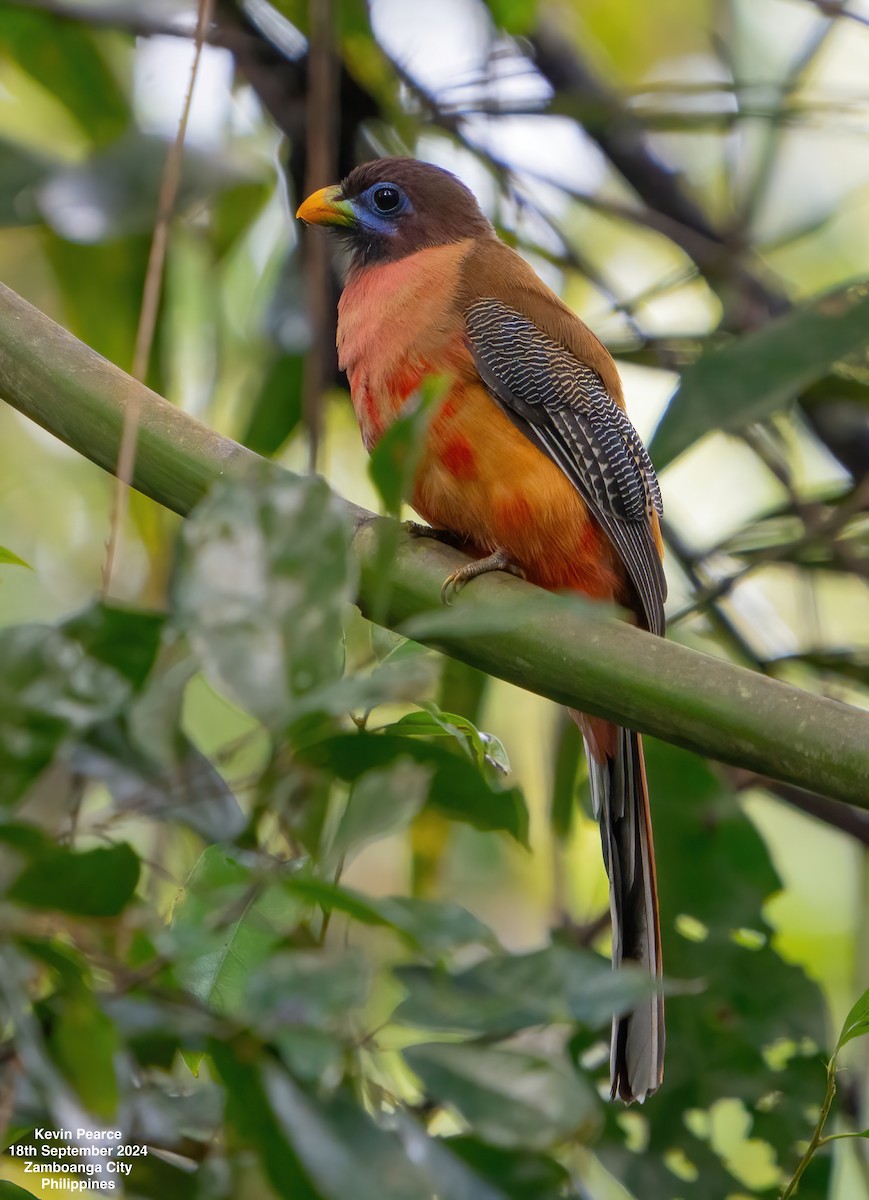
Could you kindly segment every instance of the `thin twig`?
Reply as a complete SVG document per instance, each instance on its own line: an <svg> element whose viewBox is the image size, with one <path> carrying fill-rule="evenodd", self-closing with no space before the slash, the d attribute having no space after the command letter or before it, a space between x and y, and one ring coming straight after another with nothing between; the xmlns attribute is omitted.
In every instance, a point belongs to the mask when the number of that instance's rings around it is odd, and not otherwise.
<svg viewBox="0 0 869 1200"><path fill-rule="evenodd" d="M727 595L750 575L762 567L789 560L795 553L819 541L829 539L832 554L837 535L853 517L863 511L869 501L869 476L854 489L849 498L818 519L813 506L800 505L805 528L800 536L781 545L760 549L746 565L731 575L704 588L695 595L690 604L669 619L669 624L673 625L702 611ZM846 567L855 573L862 574L856 565Z"/></svg>
<svg viewBox="0 0 869 1200"><path fill-rule="evenodd" d="M778 119L776 110L768 115L763 148L758 155L758 167L735 224L743 238L754 222L760 207L766 197L774 170L778 164L781 144L781 131L786 123ZM816 22L806 44L791 65L785 77L777 87L779 112L783 111L800 84L806 72L819 53L834 27L834 21L829 18ZM740 116L748 115L740 103Z"/></svg>
<svg viewBox="0 0 869 1200"><path fill-rule="evenodd" d="M814 792L767 778L752 772L736 768L729 773L737 790L742 791L752 788L760 788L772 795L820 821L853 837L864 846L869 846L869 814L862 810L835 802Z"/></svg>
<svg viewBox="0 0 869 1200"><path fill-rule="evenodd" d="M676 559L695 592L705 590L708 585L700 572L704 570L704 564L692 555L676 528L665 519L662 523L662 529L667 547ZM754 670L762 670L762 664L757 654L724 611L712 600L709 604L709 616L718 629L737 652L742 661L748 663ZM668 625L672 627L674 623L682 614L677 614L676 618L668 618Z"/></svg>
<svg viewBox="0 0 869 1200"><path fill-rule="evenodd" d="M152 348L162 287L170 224L180 183L184 146L196 81L207 31L210 25L213 0L198 0L198 13L190 77L175 139L168 153L161 184L156 221L148 261L137 332L132 373L133 377L144 383ZM111 525L102 577L103 595L111 591L113 571L128 505L129 491L134 471L140 415L139 392L131 392L125 411L123 429L119 451L111 518Z"/></svg>
<svg viewBox="0 0 869 1200"><path fill-rule="evenodd" d="M823 1141L823 1129L828 1118L836 1090L836 1056L834 1055L827 1067L827 1082L825 1095L817 1125L807 1148L792 1178L782 1193L781 1200L789 1200L797 1192L799 1183L813 1156Z"/></svg>
<svg viewBox="0 0 869 1200"><path fill-rule="evenodd" d="M306 106L306 194L335 181L336 163L338 96L339 77L334 46L334 25L333 0L309 0L310 39L308 58L308 90ZM325 357L326 347L332 340L326 335L334 315L330 283L328 249L324 239L310 236L306 238L304 270L312 340L305 361L302 401L303 418L308 437L308 464L310 472L316 470L323 423L323 393L328 376Z"/></svg>
<svg viewBox="0 0 869 1200"><path fill-rule="evenodd" d="M849 19L859 24L869 27L869 17L851 10L847 9L847 0L809 0L820 12L829 17Z"/></svg>

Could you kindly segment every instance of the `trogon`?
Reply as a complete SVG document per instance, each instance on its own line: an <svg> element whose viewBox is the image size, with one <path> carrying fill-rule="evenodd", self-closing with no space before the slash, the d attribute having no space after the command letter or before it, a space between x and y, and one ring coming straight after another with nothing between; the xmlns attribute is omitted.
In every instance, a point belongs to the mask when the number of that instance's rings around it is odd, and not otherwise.
<svg viewBox="0 0 869 1200"><path fill-rule="evenodd" d="M303 202L296 215L309 224L334 226L349 250L349 268L339 307L337 340L340 366L347 374L364 444L369 452L428 376L448 381L428 427L408 502L434 529L452 531L475 559L446 582L452 588L485 571L510 568L546 590L569 590L618 603L632 612L639 627L663 636L666 584L661 559L661 494L649 456L626 414L618 370L603 344L516 252L501 241L472 194L456 177L440 168L408 158L382 158L357 167L341 184L320 190ZM654 853L642 743L638 734L605 720L571 711L583 735L609 881L614 963L638 962L659 982L662 968ZM612 1095L642 1101L661 1084L664 1048L663 1002L659 988L633 1010L614 1020L611 1049Z"/></svg>

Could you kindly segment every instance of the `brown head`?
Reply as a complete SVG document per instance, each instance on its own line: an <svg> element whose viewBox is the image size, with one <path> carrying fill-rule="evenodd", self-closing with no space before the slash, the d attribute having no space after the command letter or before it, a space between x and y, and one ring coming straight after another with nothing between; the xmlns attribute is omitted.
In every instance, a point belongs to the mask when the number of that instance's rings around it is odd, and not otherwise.
<svg viewBox="0 0 869 1200"><path fill-rule="evenodd" d="M364 164L354 169L340 185L322 189L311 196L300 207L296 215L308 224L334 226L351 252L351 269L371 264L394 261L428 247L454 243L467 238L494 237L494 231L470 190L454 176L441 168L409 158L387 157Z"/></svg>

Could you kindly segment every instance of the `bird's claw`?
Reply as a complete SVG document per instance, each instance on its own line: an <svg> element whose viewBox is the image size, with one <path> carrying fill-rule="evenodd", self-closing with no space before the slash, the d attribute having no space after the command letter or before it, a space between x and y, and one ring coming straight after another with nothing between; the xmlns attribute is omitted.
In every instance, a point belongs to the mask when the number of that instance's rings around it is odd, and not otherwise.
<svg viewBox="0 0 869 1200"><path fill-rule="evenodd" d="M457 595L470 580L484 574L495 571L503 571L525 579L525 574L521 567L514 563L503 549L498 549L488 556L466 564L450 574L446 579L441 589L441 602L447 606L451 605L453 596Z"/></svg>
<svg viewBox="0 0 869 1200"><path fill-rule="evenodd" d="M408 520L403 523L404 530L413 538L424 538L433 539L455 547L462 545L467 540L462 536L448 529L435 528L412 520Z"/></svg>
<svg viewBox="0 0 869 1200"><path fill-rule="evenodd" d="M411 520L406 520L403 524L404 529L411 537L430 538L437 538L439 531L430 526Z"/></svg>

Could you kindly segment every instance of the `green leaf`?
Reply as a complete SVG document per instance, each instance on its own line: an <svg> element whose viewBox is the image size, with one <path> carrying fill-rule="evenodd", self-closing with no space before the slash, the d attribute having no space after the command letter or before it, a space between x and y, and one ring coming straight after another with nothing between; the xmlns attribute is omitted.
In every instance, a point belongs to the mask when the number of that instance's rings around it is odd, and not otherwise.
<svg viewBox="0 0 869 1200"><path fill-rule="evenodd" d="M291 876L283 884L289 892L300 899L320 905L326 912L337 911L363 924L390 928L417 949L437 959L473 944L495 948L498 944L494 934L484 923L459 905L448 902L406 897L368 897L352 889L305 876Z"/></svg>
<svg viewBox="0 0 869 1200"><path fill-rule="evenodd" d="M759 329L711 351L684 372L679 387L664 415L649 449L656 466L661 469L707 432L717 429L731 432L766 416L798 396L801 390L820 379L838 360L865 346L869 317L869 287L864 283L831 292L796 308Z"/></svg>
<svg viewBox="0 0 869 1200"><path fill-rule="evenodd" d="M404 1200L430 1200L436 1190L427 1171L408 1156L396 1135L379 1128L366 1113L342 1095L323 1103L306 1093L287 1075L266 1066L263 1073L265 1087L278 1125L292 1144L319 1195L327 1200Z"/></svg>
<svg viewBox="0 0 869 1200"><path fill-rule="evenodd" d="M494 735L482 732L465 716L442 711L434 702L425 702L421 706L424 711L407 714L380 732L409 736L449 736L455 739L464 751L481 769L487 766L494 766L505 775L509 773L509 760L502 744Z"/></svg>
<svg viewBox="0 0 869 1200"><path fill-rule="evenodd" d="M255 1150L277 1195L285 1200L322 1200L322 1195L311 1185L295 1147L278 1121L265 1090L264 1067L257 1055L258 1046L247 1039L236 1039L233 1043L220 1039L209 1043L209 1052L225 1088L227 1123L241 1143Z"/></svg>
<svg viewBox="0 0 869 1200"><path fill-rule="evenodd" d="M338 911L363 924L375 926L389 924L380 912L375 901L354 890L306 875L290 875L284 882L285 889L293 896L304 902L321 906L325 912Z"/></svg>
<svg viewBox="0 0 869 1200"><path fill-rule="evenodd" d="M32 1193L14 1184L7 1181L0 1181L0 1200L39 1200Z"/></svg>
<svg viewBox="0 0 869 1200"><path fill-rule="evenodd" d="M358 1020L358 1010L367 1002L371 986L371 968L360 948L350 947L341 951L323 949L286 951L265 959L252 973L246 991L246 1013L255 1019L258 1030L270 1038L290 1025L351 1035L353 1021Z"/></svg>
<svg viewBox="0 0 869 1200"><path fill-rule="evenodd" d="M101 51L100 39L82 24L60 20L49 14L14 7L0 13L0 50L11 58L41 86L52 92L70 113L89 139L99 143L121 134L131 120L128 100Z"/></svg>
<svg viewBox="0 0 869 1200"><path fill-rule="evenodd" d="M409 994L396 1010L395 1019L411 1026L503 1037L535 1025L578 1022L596 1028L609 1023L614 1015L627 1010L648 993L652 984L643 972L627 968L614 972L608 961L593 953L562 946L554 946L531 954L494 956L456 974L416 965L399 968L395 973Z"/></svg>
<svg viewBox="0 0 869 1200"><path fill-rule="evenodd" d="M214 1041L209 1048L227 1092L227 1118L240 1141L256 1150L277 1195L292 1200L421 1200L437 1195L449 1200L512 1200L507 1193L491 1185L450 1152L446 1141L428 1136L418 1123L397 1112L392 1121L396 1132L382 1130L361 1108L342 1093L327 1100L306 1090L276 1063L256 1057L257 1046L248 1039Z"/></svg>
<svg viewBox="0 0 869 1200"><path fill-rule="evenodd" d="M28 563L9 550L0 545L0 565L18 565L33 570Z"/></svg>
<svg viewBox="0 0 869 1200"><path fill-rule="evenodd" d="M333 736L299 750L299 756L311 764L330 769L341 779L352 783L368 770L386 767L400 757L409 758L433 771L428 803L452 819L468 823L481 830L500 830L508 832L523 845L528 846L528 814L521 794L517 788L502 788L497 781L490 781L471 763L438 745L387 734L360 733Z"/></svg>
<svg viewBox="0 0 869 1200"><path fill-rule="evenodd" d="M38 220L34 192L38 184L58 169L58 162L47 158L24 147L0 137L0 228L34 225Z"/></svg>
<svg viewBox="0 0 869 1200"><path fill-rule="evenodd" d="M845 1020L835 1048L836 1052L849 1042L859 1037L869 1033L869 989L867 989L854 1005Z"/></svg>
<svg viewBox="0 0 869 1200"><path fill-rule="evenodd" d="M581 739L578 728L566 712L562 711L559 718L555 756L550 814L553 831L561 841L566 841L573 827L577 806L577 776L584 762Z"/></svg>
<svg viewBox="0 0 869 1200"><path fill-rule="evenodd" d="M266 457L274 456L300 425L302 414L302 393L304 366L304 356L300 354L284 354L271 363L252 405L248 424L240 439L243 444L255 452Z"/></svg>
<svg viewBox="0 0 869 1200"><path fill-rule="evenodd" d="M496 1148L476 1138L468 1136L455 1136L448 1139L446 1143L451 1153L460 1157L478 1174L496 1185L512 1200L562 1200L570 1181L569 1174L559 1162L548 1156L515 1150L506 1147Z"/></svg>
<svg viewBox="0 0 869 1200"><path fill-rule="evenodd" d="M52 840L40 829L32 825L21 823L7 822L0 825L0 842L30 859L58 852L58 848Z"/></svg>
<svg viewBox="0 0 869 1200"><path fill-rule="evenodd" d="M246 992L245 1016L261 1036L269 1039L295 1076L318 1085L325 1077L334 1083L345 1075L348 1050L355 1049L362 1024L361 1010L368 1000L372 982L372 966L359 948L351 947L341 950L326 949L289 951L268 957L253 971Z"/></svg>
<svg viewBox="0 0 869 1200"><path fill-rule="evenodd" d="M73 993L91 984L91 974L85 959L77 951L57 941L37 938L22 937L17 939L17 945L27 955L41 964L50 968L57 976L62 989ZM2 826L0 830L0 840L7 840L2 836L9 830L9 826Z"/></svg>
<svg viewBox="0 0 869 1200"><path fill-rule="evenodd" d="M341 609L351 597L356 571L348 555L349 529L340 505L321 478L297 478L267 468L244 480L220 480L183 527L181 556L174 587L174 612L201 663L217 684L267 725L284 725L293 718L295 699L341 678Z"/></svg>
<svg viewBox="0 0 869 1200"><path fill-rule="evenodd" d="M155 820L172 821L194 830L208 842L233 840L245 829L247 818L223 777L209 759L198 751L180 731L180 708L175 714L176 747L169 765L156 763L136 745L123 720L107 722L94 729L75 749L72 759L73 770L92 782L103 781L119 810L145 815Z"/></svg>
<svg viewBox="0 0 869 1200"><path fill-rule="evenodd" d="M168 1070L172 1068L179 1050L188 1062L192 1060L197 1064L202 1058L208 1036L217 1028L222 1029L214 1015L191 1003L178 988L177 978L170 967L157 971L160 962L155 949L149 956L131 967L146 974L154 989L153 998L147 997L137 988L127 994L101 997L102 1006L115 1025L125 1045L142 1066Z"/></svg>
<svg viewBox="0 0 869 1200"><path fill-rule="evenodd" d="M504 1049L474 1044L428 1043L405 1049L404 1056L433 1098L455 1107L483 1140L511 1150L518 1146L539 1151L574 1135L587 1141L599 1123L599 1102L593 1089L571 1070L567 1063Z"/></svg>
<svg viewBox="0 0 869 1200"><path fill-rule="evenodd" d="M148 613L114 607L103 603L97 603L67 621L62 626L67 636L78 642L93 659L110 667L124 676L137 692L143 686L155 661L165 620L162 614Z"/></svg>
<svg viewBox="0 0 869 1200"><path fill-rule="evenodd" d="M117 1032L112 1021L98 1006L92 993L82 990L62 998L64 1002L56 1004L57 1016L50 1034L49 1045L55 1060L65 1076L74 1087L88 1111L106 1121L116 1113L118 1099L118 1088L115 1073L115 1057L120 1048Z"/></svg>
<svg viewBox="0 0 869 1200"><path fill-rule="evenodd" d="M446 901L437 901L412 897L386 897L371 900L373 907L391 926L409 939L430 956L438 959L470 946L485 946L491 949L499 946L493 932L478 918L459 905Z"/></svg>
<svg viewBox="0 0 869 1200"><path fill-rule="evenodd" d="M490 11L495 24L500 28L513 35L527 35L534 29L539 5L537 0L486 0L486 4Z"/></svg>
<svg viewBox="0 0 869 1200"><path fill-rule="evenodd" d="M430 767L418 764L407 758L399 758L387 768L369 771L357 779L353 785L346 808L336 831L330 849L332 856L343 857L373 841L404 830L425 805L433 772Z"/></svg>
<svg viewBox="0 0 869 1200"><path fill-rule="evenodd" d="M38 625L17 626L0 631L0 662L4 663L0 679L0 804L15 802L51 761L63 741L117 715L131 696L133 682L130 676L133 661L141 665L144 657L154 645L150 620L131 619L125 627L130 636L143 636L143 645L120 654L120 671L101 659L107 649L120 649L107 630L115 624L111 610L99 607L55 629Z"/></svg>
<svg viewBox="0 0 869 1200"><path fill-rule="evenodd" d="M465 717L477 723L480 718L487 693L492 682L491 677L453 657L442 657L440 685L437 701L443 710L462 713Z"/></svg>
<svg viewBox="0 0 869 1200"><path fill-rule="evenodd" d="M140 866L139 859L131 847L124 842L108 848L99 847L89 851L71 852L52 846L43 853L36 855L7 891L8 898L18 903L41 909L54 909L83 917L111 917L119 915L132 899L138 882Z"/></svg>
<svg viewBox="0 0 869 1200"><path fill-rule="evenodd" d="M223 259L248 232L258 216L273 194L272 181L265 175L261 180L234 182L221 189L218 195L209 195L211 210L209 231L216 256ZM282 403L286 404L289 397L283 396Z"/></svg>
<svg viewBox="0 0 869 1200"><path fill-rule="evenodd" d="M297 926L301 908L279 883L260 879L255 871L219 846L210 846L200 857L190 874L173 910L171 937L180 976L194 996L220 1013L239 1014L244 1012L246 991L252 972L269 957L283 938Z"/></svg>
<svg viewBox="0 0 869 1200"><path fill-rule="evenodd" d="M145 1157L127 1160L132 1166L132 1175L125 1180L127 1196L135 1196L136 1200L199 1200L206 1196L213 1200L221 1194L219 1190L226 1168L218 1156L210 1157L194 1171L182 1160L169 1161L153 1152ZM196 1138L193 1145L204 1145L202 1138ZM169 1125L172 1135L177 1136L176 1127ZM85 1191L84 1196L89 1198L94 1193ZM166 1116L162 1114L164 1124L168 1124ZM146 1107L143 1100L140 1107ZM152 1110L157 1105L151 1104Z"/></svg>
<svg viewBox="0 0 869 1200"><path fill-rule="evenodd" d="M96 351L123 369L129 369L133 360L137 323L149 253L150 238L144 234L93 244L77 244L47 229L42 231L41 246L61 291L67 328ZM160 384L159 377L148 377L148 385ZM83 279L90 281L87 289L80 286Z"/></svg>
<svg viewBox="0 0 869 1200"><path fill-rule="evenodd" d="M308 715L341 716L352 710L370 710L381 704L400 702L412 702L428 685L432 674L429 663L418 659L392 662L379 666L369 674L347 675L308 692L294 704L294 719L299 720Z"/></svg>
<svg viewBox="0 0 869 1200"><path fill-rule="evenodd" d="M385 511L391 515L398 515L403 501L408 498L414 476L424 448L426 435L434 407L445 392L445 385L440 379L423 383L421 392L406 402L400 413L372 449L368 464L368 473L382 500Z"/></svg>

